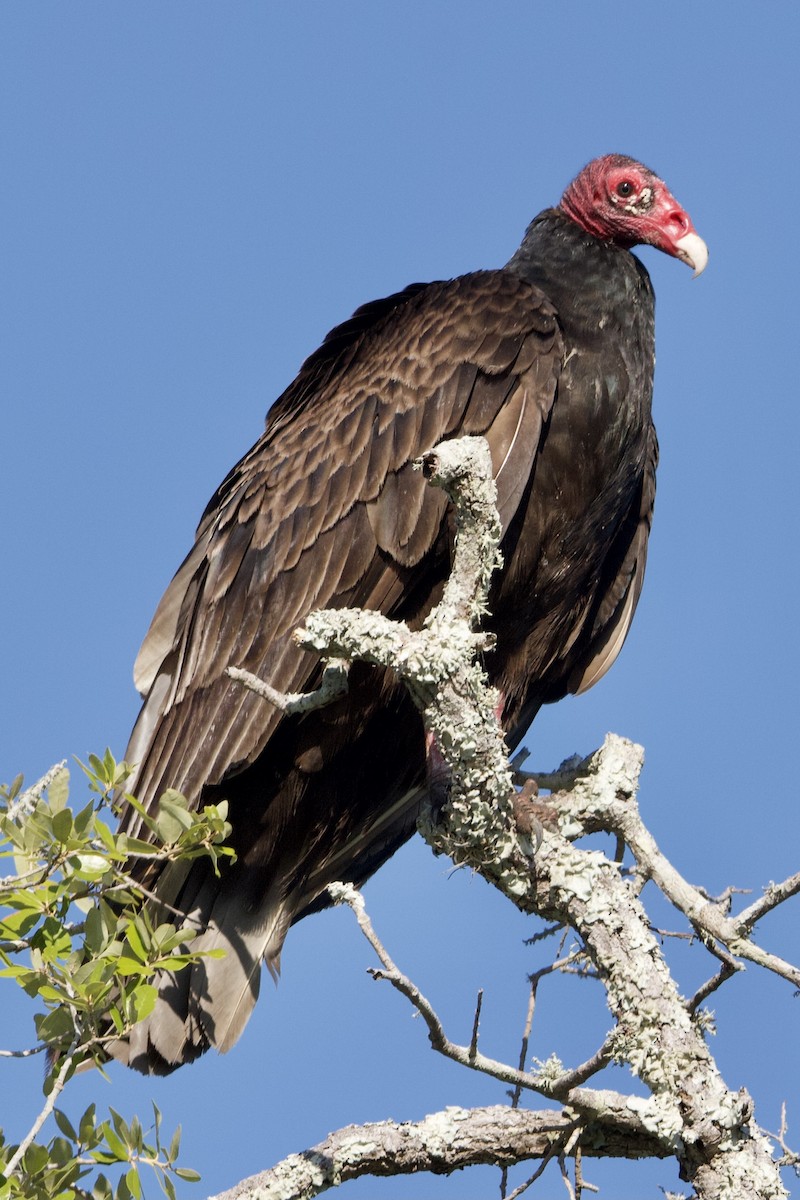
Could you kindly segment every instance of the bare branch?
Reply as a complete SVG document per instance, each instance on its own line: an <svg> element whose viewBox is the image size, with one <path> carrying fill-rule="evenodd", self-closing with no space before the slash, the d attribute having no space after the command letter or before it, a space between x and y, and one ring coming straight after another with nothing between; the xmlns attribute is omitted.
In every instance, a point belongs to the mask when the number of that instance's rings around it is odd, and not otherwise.
<svg viewBox="0 0 800 1200"><path fill-rule="evenodd" d="M470 1058L474 1058L477 1054L480 1020L483 998L483 989L478 990L472 1033L468 1053Z"/></svg>
<svg viewBox="0 0 800 1200"><path fill-rule="evenodd" d="M563 1173L563 1160L568 1151L568 1144L574 1145L575 1135L580 1133L579 1122L574 1122L566 1127L558 1141L554 1141L534 1173L520 1185L508 1196L506 1200L515 1200L533 1185L542 1175L553 1158L557 1158L562 1165L562 1175ZM503 1182L501 1195L505 1197L505 1181L508 1168L504 1168Z"/></svg>
<svg viewBox="0 0 800 1200"><path fill-rule="evenodd" d="M78 1039L76 1038L61 1063L43 1107L30 1129L18 1146L15 1152L4 1168L4 1173L9 1177L14 1175L25 1153L51 1114L72 1070L75 1052L78 1045Z"/></svg>
<svg viewBox="0 0 800 1200"><path fill-rule="evenodd" d="M363 896L350 884L334 883L328 889L334 902L347 904L354 913L360 928L382 964L382 969L371 969L370 974L377 980L386 980L407 998L426 1023L432 1047L447 1058L518 1088L532 1091L547 1098L556 1098L595 1120L613 1119L616 1124L626 1124L628 1097L606 1089L594 1090L565 1084L574 1078L576 1086L595 1072L594 1058L573 1072L559 1072L555 1076L547 1072L531 1073L483 1055L476 1047L459 1045L448 1038L438 1015L430 1002L419 989L396 965L378 936L366 911ZM598 1054L611 1058L610 1038Z"/></svg>
<svg viewBox="0 0 800 1200"><path fill-rule="evenodd" d="M518 1071L523 1072L528 1059L528 1049L536 1003L537 988L539 979L538 975L531 978L527 1009L522 1038L518 1063ZM530 1179L513 1192L511 1197L519 1195L533 1183L546 1164L546 1159ZM519 1107L522 1094L522 1088L518 1083L511 1094L511 1106L514 1110ZM502 1171L500 1189L502 1200L506 1200L508 1179L508 1168L503 1167Z"/></svg>
<svg viewBox="0 0 800 1200"><path fill-rule="evenodd" d="M796 1175L800 1176L800 1154L792 1150L788 1145L786 1139L788 1128L785 1101L781 1107L781 1122L778 1134L769 1134L778 1144L782 1152L778 1161L779 1165L792 1167Z"/></svg>
<svg viewBox="0 0 800 1200"><path fill-rule="evenodd" d="M463 1066L470 1067L507 1083L550 1097L550 1090L537 1076L485 1056L472 1044L465 1046L452 1042L447 1036L439 1018L432 1005L417 987L396 965L378 936L366 911L363 896L350 884L336 883L329 886L329 892L335 903L347 903L354 913L360 928L378 957L383 969L371 969L370 974L377 980L385 980L406 997L425 1021L432 1047L438 1052Z"/></svg>
<svg viewBox="0 0 800 1200"><path fill-rule="evenodd" d="M47 1049L46 1045L42 1044L34 1047L18 1051L6 1050L0 1050L0 1057L15 1058L25 1058L40 1054Z"/></svg>
<svg viewBox="0 0 800 1200"><path fill-rule="evenodd" d="M238 667L228 667L225 672L232 680L239 682L278 709L288 714L302 714L327 705L347 692L348 665L344 660L332 658L324 666L322 680L318 689L309 693L282 693L248 671Z"/></svg>
<svg viewBox="0 0 800 1200"><path fill-rule="evenodd" d="M573 1092L590 1078L610 1063L614 1057L615 1049L615 1034L608 1035L603 1044L591 1057L574 1069L565 1072L553 1081L550 1087L550 1094L558 1098L569 1097Z"/></svg>
<svg viewBox="0 0 800 1200"><path fill-rule="evenodd" d="M701 1003L705 1000L725 982L742 968L733 961L725 961L719 971L701 986L687 1004L687 1011L694 1015Z"/></svg>
<svg viewBox="0 0 800 1200"><path fill-rule="evenodd" d="M762 897L740 913L735 919L741 933L750 933L759 919L760 919L786 900L800 892L800 871L793 875L779 884L770 884Z"/></svg>
<svg viewBox="0 0 800 1200"><path fill-rule="evenodd" d="M632 792L621 797L611 796L591 809L575 813L587 832L602 830L615 833L624 839L634 855L640 874L653 881L676 908L684 914L709 948L708 937L722 944L735 956L751 961L779 975L800 989L800 969L754 943L748 935L759 918L800 890L800 875L791 877L782 884L770 888L762 899L754 903L739 916L728 917L724 910L727 894L722 903L709 900L702 890L688 883L662 853L654 838L641 819L635 796ZM579 787L573 792L559 797L563 805L569 806Z"/></svg>
<svg viewBox="0 0 800 1200"><path fill-rule="evenodd" d="M511 1165L521 1161L563 1153L565 1141L576 1134L583 1153L590 1156L663 1157L666 1150L640 1125L637 1131L590 1125L578 1131L574 1117L555 1112L533 1112L500 1106L467 1110L451 1107L415 1123L386 1122L348 1127L330 1135L324 1142L299 1154L293 1154L271 1169L244 1181L212 1200L311 1200L328 1189L364 1175L380 1176L430 1172L444 1175L474 1164Z"/></svg>

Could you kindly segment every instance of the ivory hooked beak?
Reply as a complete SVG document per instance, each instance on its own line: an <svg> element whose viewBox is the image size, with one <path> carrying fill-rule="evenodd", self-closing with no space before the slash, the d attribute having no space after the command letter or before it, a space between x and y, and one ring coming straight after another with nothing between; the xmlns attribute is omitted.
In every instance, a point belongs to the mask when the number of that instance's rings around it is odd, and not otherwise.
<svg viewBox="0 0 800 1200"><path fill-rule="evenodd" d="M709 254L706 243L695 232L690 232L675 242L675 252L677 257L693 269L695 277L699 276L705 268L708 262Z"/></svg>

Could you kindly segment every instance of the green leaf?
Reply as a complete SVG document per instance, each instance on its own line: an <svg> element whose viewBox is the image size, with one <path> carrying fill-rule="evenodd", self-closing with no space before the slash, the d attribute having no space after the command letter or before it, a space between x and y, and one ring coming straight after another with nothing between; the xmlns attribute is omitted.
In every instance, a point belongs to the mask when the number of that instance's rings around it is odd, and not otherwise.
<svg viewBox="0 0 800 1200"><path fill-rule="evenodd" d="M70 856L70 865L76 877L87 882L94 882L102 878L110 869L110 863L100 853L80 853Z"/></svg>
<svg viewBox="0 0 800 1200"><path fill-rule="evenodd" d="M141 1200L142 1196L142 1188L138 1170L136 1167L132 1167L125 1176L125 1181L132 1197L136 1200Z"/></svg>
<svg viewBox="0 0 800 1200"><path fill-rule="evenodd" d="M116 841L113 834L108 826L102 819L98 818L95 822L94 830L110 855L117 856L117 848Z"/></svg>
<svg viewBox="0 0 800 1200"><path fill-rule="evenodd" d="M144 963L133 958L129 955L122 954L117 961L116 966L117 973L123 976L142 976L147 974L149 969Z"/></svg>
<svg viewBox="0 0 800 1200"><path fill-rule="evenodd" d="M51 1142L49 1148L49 1160L52 1165L62 1167L73 1162L74 1158L74 1150L72 1142L66 1138L54 1138Z"/></svg>
<svg viewBox="0 0 800 1200"><path fill-rule="evenodd" d="M96 1149L91 1152L91 1157L94 1162L106 1165L117 1164L120 1160L116 1154L109 1150Z"/></svg>
<svg viewBox="0 0 800 1200"><path fill-rule="evenodd" d="M57 1107L54 1111L54 1116L56 1123L63 1134L74 1142L78 1142L78 1135L65 1113Z"/></svg>
<svg viewBox="0 0 800 1200"><path fill-rule="evenodd" d="M154 985L147 983L139 984L129 998L131 1021L135 1024L143 1020L154 1011L158 997L158 990Z"/></svg>
<svg viewBox="0 0 800 1200"><path fill-rule="evenodd" d="M0 935L13 940L24 937L39 922L39 913L23 910L8 915L0 924Z"/></svg>
<svg viewBox="0 0 800 1200"><path fill-rule="evenodd" d="M190 827L192 819L188 811L189 806L187 800L183 794L174 788L167 788L161 795L159 799L159 806L167 805L183 814L183 819L188 821L185 827Z"/></svg>
<svg viewBox="0 0 800 1200"><path fill-rule="evenodd" d="M105 947L106 938L100 911L97 906L93 906L86 914L84 926L84 940L88 953L97 954Z"/></svg>
<svg viewBox="0 0 800 1200"><path fill-rule="evenodd" d="M23 1156L23 1162L25 1171L31 1175L36 1175L42 1172L49 1162L49 1153L46 1147L38 1143L34 1142L28 1147Z"/></svg>
<svg viewBox="0 0 800 1200"><path fill-rule="evenodd" d="M172 1163L177 1159L180 1150L181 1134L181 1126L179 1125L176 1129L171 1140L169 1151L167 1155L168 1161Z"/></svg>
<svg viewBox="0 0 800 1200"><path fill-rule="evenodd" d="M76 835L83 838L87 836L93 824L95 813L95 804L91 801L74 816L74 826Z"/></svg>
<svg viewBox="0 0 800 1200"><path fill-rule="evenodd" d="M174 1168L174 1174L179 1178L185 1181L192 1182L198 1182L202 1179L200 1173L193 1169L184 1167Z"/></svg>
<svg viewBox="0 0 800 1200"><path fill-rule="evenodd" d="M71 811L67 808L62 808L54 814L52 823L54 836L56 840L62 843L67 843L72 834L73 830L73 819Z"/></svg>
<svg viewBox="0 0 800 1200"><path fill-rule="evenodd" d="M42 910L41 903L39 897L33 889L21 888L16 890L7 897L5 902L11 907L15 909L30 909L40 914Z"/></svg>
<svg viewBox="0 0 800 1200"><path fill-rule="evenodd" d="M110 1123L106 1121L102 1126L105 1142L110 1152L114 1157L111 1161L117 1161L124 1162L129 1160L129 1155L127 1147L112 1127ZM94 1152L96 1157L98 1152Z"/></svg>
<svg viewBox="0 0 800 1200"><path fill-rule="evenodd" d="M105 1176L101 1174L97 1177L92 1192L92 1200L113 1200L113 1193L109 1181Z"/></svg>
<svg viewBox="0 0 800 1200"><path fill-rule="evenodd" d="M129 1149L132 1145L132 1141L129 1126L121 1115L113 1107L109 1106L109 1111L111 1115L115 1131Z"/></svg>
<svg viewBox="0 0 800 1200"><path fill-rule="evenodd" d="M67 803L69 791L70 774L68 768L64 767L55 776L50 783L47 792L48 800L50 809L54 814L64 809Z"/></svg>
<svg viewBox="0 0 800 1200"><path fill-rule="evenodd" d="M154 1133L156 1141L156 1147L160 1149L160 1131L162 1119L162 1115L158 1107L153 1100L151 1101L154 1115Z"/></svg>
<svg viewBox="0 0 800 1200"><path fill-rule="evenodd" d="M128 854L134 854L148 856L153 856L160 853L159 847L146 841L121 834L118 839L118 848Z"/></svg>
<svg viewBox="0 0 800 1200"><path fill-rule="evenodd" d="M126 1176L124 1176L119 1179L115 1195L115 1200L133 1200L133 1197L128 1185Z"/></svg>
<svg viewBox="0 0 800 1200"><path fill-rule="evenodd" d="M129 1143L138 1154L142 1153L144 1147L142 1126L137 1116L134 1115L131 1120L129 1128L130 1132Z"/></svg>
<svg viewBox="0 0 800 1200"><path fill-rule="evenodd" d="M89 764L92 772L96 779L101 781L103 780L104 768L103 763L96 754L89 753Z"/></svg>
<svg viewBox="0 0 800 1200"><path fill-rule="evenodd" d="M159 807L155 822L157 833L164 843L168 845L175 843L185 831L192 827L192 820L185 808L170 800L166 794L159 800Z"/></svg>
<svg viewBox="0 0 800 1200"><path fill-rule="evenodd" d="M137 918L127 926L126 933L126 941L134 956L142 963L146 962L148 958L148 950L146 947L141 933L146 931L142 922Z"/></svg>
<svg viewBox="0 0 800 1200"><path fill-rule="evenodd" d="M88 1145L96 1145L98 1140L96 1126L96 1106L93 1102L85 1111L81 1117L79 1123L79 1139L81 1144Z"/></svg>
<svg viewBox="0 0 800 1200"><path fill-rule="evenodd" d="M50 1045L59 1043L67 1039L71 1040L74 1033L74 1025L69 1009L61 1005L49 1013L42 1019L36 1021L37 1033L39 1040Z"/></svg>

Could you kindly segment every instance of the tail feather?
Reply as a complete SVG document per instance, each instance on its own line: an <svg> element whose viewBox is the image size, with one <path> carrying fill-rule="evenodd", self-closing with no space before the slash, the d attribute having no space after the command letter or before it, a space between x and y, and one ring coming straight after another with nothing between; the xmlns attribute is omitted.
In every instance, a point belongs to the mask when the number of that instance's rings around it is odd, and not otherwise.
<svg viewBox="0 0 800 1200"><path fill-rule="evenodd" d="M154 1010L122 1039L115 1040L107 1049L111 1057L146 1074L167 1074L213 1047L224 1053L231 1049L240 1036L258 997L262 961L277 981L283 944L291 923L330 903L325 888L334 879L348 879L360 886L413 831L422 790L416 786L398 797L371 821L355 828L347 840L318 859L314 869L299 881L296 860L276 864L269 892L254 901L251 871L241 858L218 878L206 860L167 865L154 887L167 919L172 920L176 909L185 914L185 927L198 933L185 944L187 949L205 956L183 971L163 971L152 981L159 993Z"/></svg>
<svg viewBox="0 0 800 1200"><path fill-rule="evenodd" d="M268 896L256 911L246 907L235 893L212 877L199 888L186 925L204 930L186 945L189 950L203 954L222 950L219 956L202 958L187 969L178 972L163 970L153 981L159 995L152 1013L136 1025L125 1038L110 1043L109 1055L128 1066L148 1074L166 1074L195 1059L212 1046L225 1054L237 1042L259 995L261 962L265 960L275 973L278 968L281 948L292 917L278 897Z"/></svg>

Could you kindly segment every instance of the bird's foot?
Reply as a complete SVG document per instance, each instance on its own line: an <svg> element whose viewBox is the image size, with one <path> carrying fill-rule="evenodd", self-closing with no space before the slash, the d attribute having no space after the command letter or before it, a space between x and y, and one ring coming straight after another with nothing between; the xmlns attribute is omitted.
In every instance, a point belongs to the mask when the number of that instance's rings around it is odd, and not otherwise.
<svg viewBox="0 0 800 1200"><path fill-rule="evenodd" d="M512 798L512 807L514 819L518 833L532 842L536 850L541 843L545 828L556 824L558 815L556 808L538 798L538 783L532 776L524 782L519 792L515 793Z"/></svg>
<svg viewBox="0 0 800 1200"><path fill-rule="evenodd" d="M522 770L521 766L530 752L522 748L511 761L515 783L522 787L531 784L535 785L535 791L544 790L552 793L571 790L577 780L585 774L591 756L584 758L576 754L566 759L552 772Z"/></svg>

